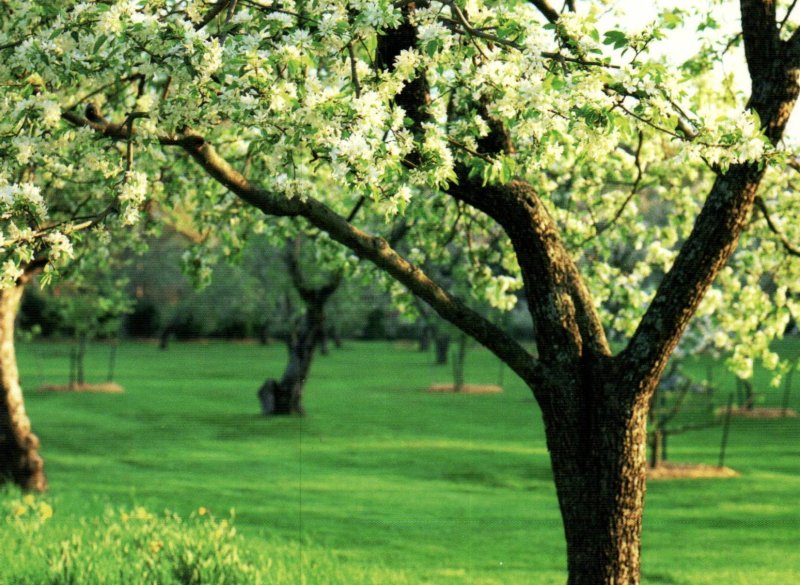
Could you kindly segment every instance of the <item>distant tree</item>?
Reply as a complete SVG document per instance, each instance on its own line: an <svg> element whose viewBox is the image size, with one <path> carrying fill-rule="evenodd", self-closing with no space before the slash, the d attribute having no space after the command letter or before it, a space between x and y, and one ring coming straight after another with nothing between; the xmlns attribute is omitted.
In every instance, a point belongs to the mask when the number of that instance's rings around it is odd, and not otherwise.
<svg viewBox="0 0 800 585"><path fill-rule="evenodd" d="M291 329L287 339L288 363L280 380L268 379L259 389L258 394L263 415L305 414L302 402L303 389L308 378L314 355L325 334L326 305L341 283L342 276L340 272L324 275L308 275L308 268L303 269L302 254L302 242L299 238L287 247L285 258L287 269L291 277L292 283L304 306L303 313L297 326Z"/></svg>
<svg viewBox="0 0 800 585"><path fill-rule="evenodd" d="M708 408L705 413L707 420L701 422L695 421L675 424L675 421L682 412L685 399L689 396L701 394L709 394L711 390L707 384L699 384L687 376L682 372L678 363L674 361L662 378L653 395L649 411L648 445L650 449L649 459L648 463L650 468L659 468L667 458L669 437L691 431L703 429L720 423L713 419L713 408Z"/></svg>

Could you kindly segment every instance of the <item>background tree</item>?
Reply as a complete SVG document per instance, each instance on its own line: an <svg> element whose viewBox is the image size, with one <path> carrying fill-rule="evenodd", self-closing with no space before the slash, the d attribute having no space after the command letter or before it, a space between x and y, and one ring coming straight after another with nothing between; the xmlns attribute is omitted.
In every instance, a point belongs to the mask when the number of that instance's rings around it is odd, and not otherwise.
<svg viewBox="0 0 800 585"><path fill-rule="evenodd" d="M304 414L302 399L303 388L307 380L315 352L325 336L326 330L326 305L341 283L341 272L323 276L309 274L308 268L302 268L302 239L296 238L287 248L285 256L286 265L295 290L303 302L304 308L299 324L291 329L287 338L288 362L285 370L280 380L268 379L258 391L263 415Z"/></svg>
<svg viewBox="0 0 800 585"><path fill-rule="evenodd" d="M771 0L741 0L739 32L713 11L731 9L730 3L688 10L680 5L663 9L652 24L635 31L618 16L567 2L563 15L545 1L503 3L438 1L253 4L221 1L209 6L202 3L14 4L3 20L4 48L14 84L36 72L43 79L43 97L59 107L65 122L12 147L14 155L46 147L65 136L95 134L94 155L104 161L109 144L137 144L136 169L173 196L192 200L202 221L223 237L258 227L280 235L290 220L320 230L348 250L337 253L320 237L315 248L346 265L365 258L431 305L441 316L489 348L529 385L542 411L567 544L569 583L638 583L648 404L670 355L697 311L713 313L733 352L731 367L746 378L755 357L777 366L769 341L784 331L800 280L797 258L785 255L800 222L750 221L767 168L777 170L773 187L761 196L770 214L797 217L779 177L787 155L780 142L799 91L800 39L795 22ZM462 268L474 294L501 307L512 304L513 290L523 286L535 333L536 355L424 273L417 250L440 250L443 234L451 230L464 250L498 230L504 233L498 249L481 247ZM676 72L651 50L676 30L700 31L700 50ZM740 39L753 88L749 96L714 76L731 38ZM407 258L395 251L379 220L402 214L414 228ZM647 221L636 203L645 184L673 210L665 223ZM611 257L625 249L643 250L629 274L619 274ZM780 285L772 302L760 279L767 273ZM282 219L266 223L245 206ZM607 340L611 331L621 342L616 352ZM86 99L88 93L103 106L104 115Z"/></svg>

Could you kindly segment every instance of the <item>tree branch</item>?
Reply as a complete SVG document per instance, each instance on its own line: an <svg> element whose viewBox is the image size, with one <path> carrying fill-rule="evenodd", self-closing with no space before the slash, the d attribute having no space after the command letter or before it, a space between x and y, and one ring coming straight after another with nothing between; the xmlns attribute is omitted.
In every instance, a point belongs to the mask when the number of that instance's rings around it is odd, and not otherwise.
<svg viewBox="0 0 800 585"><path fill-rule="evenodd" d="M771 217L765 201L759 196L755 198L755 204L761 212L765 219L770 230L776 235L786 251L789 255L800 257L800 248L792 244L785 235L784 235L773 221Z"/></svg>
<svg viewBox="0 0 800 585"><path fill-rule="evenodd" d="M793 0L791 5L787 10L779 26L779 33L782 31L788 20L791 14L795 8L798 0Z"/></svg>
<svg viewBox="0 0 800 585"><path fill-rule="evenodd" d="M335 240L349 248L359 257L370 261L388 273L431 306L439 315L474 338L493 352L529 384L541 384L545 379L543 367L526 349L504 331L452 295L431 279L418 267L409 262L394 250L385 239L367 233L355 227L324 204L303 193L295 196L270 192L255 185L237 171L200 135L188 130L180 135L161 135L158 141L163 145L181 147L215 180L245 201L268 215L279 216L302 216L314 226L326 232ZM88 126L108 138L123 139L128 135L125 125L89 121L71 112L64 112L61 117L78 126Z"/></svg>
<svg viewBox="0 0 800 585"><path fill-rule="evenodd" d="M634 387L640 381L657 379L671 353L714 279L733 253L750 216L764 171L755 161L732 165L727 172L718 176L688 238L683 245L673 265L660 284L652 301L628 345L620 355L620 371L629 376ZM748 66L754 86L747 107L758 114L765 133L774 145L779 141L800 92L797 76L797 63L787 57L778 39L773 0L742 0L742 25ZM641 387L639 391L646 392L651 388Z"/></svg>
<svg viewBox="0 0 800 585"><path fill-rule="evenodd" d="M610 356L611 352L601 323L588 290L559 236L557 226L530 184L517 179L505 185L484 185L469 178L466 168L457 169L458 183L449 187L447 193L488 215L502 226L512 242L523 276L528 304L536 325L537 343L540 354L549 362L561 362L566 359L574 365L587 356Z"/></svg>
<svg viewBox="0 0 800 585"><path fill-rule="evenodd" d="M768 66L774 64L780 50L780 39L776 21L775 0L741 0L740 4L745 54L749 72L754 85L767 73Z"/></svg>
<svg viewBox="0 0 800 585"><path fill-rule="evenodd" d="M559 12L548 3L547 0L530 0L533 5L545 16L550 23L556 23L560 16Z"/></svg>
<svg viewBox="0 0 800 585"><path fill-rule="evenodd" d="M195 25L195 30L200 30L213 21L216 16L222 12L231 2L231 0L218 0L209 10L200 22Z"/></svg>

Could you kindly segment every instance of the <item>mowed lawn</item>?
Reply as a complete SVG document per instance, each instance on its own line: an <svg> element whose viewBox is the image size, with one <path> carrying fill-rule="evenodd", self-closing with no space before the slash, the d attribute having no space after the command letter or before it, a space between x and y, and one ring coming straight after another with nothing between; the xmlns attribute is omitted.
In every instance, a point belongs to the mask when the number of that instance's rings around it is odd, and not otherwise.
<svg viewBox="0 0 800 585"><path fill-rule="evenodd" d="M54 515L29 541L32 552L76 533L91 539L93 520L113 511L141 506L156 514L168 509L185 518L206 507L216 518L227 518L233 508L242 548L259 558L265 584L563 584L566 576L563 537L539 412L527 388L507 370L502 373L505 393L490 395L430 394L421 390L432 383L451 381L451 368L432 365L432 357L405 343L350 342L315 361L306 390L306 418L266 419L259 415L255 392L266 377L281 375L286 348L217 342L174 344L165 352L147 343L124 343L118 351L115 380L125 387L125 394L38 394L39 384L66 382L69 345L52 343L19 344L21 377L34 430L41 437ZM741 472L741 478L652 482L648 489L643 545L643 584L788 584L800 582L800 418L733 421L725 463ZM673 437L669 446L670 460L716 464L722 430L717 427ZM467 382L496 384L501 374L496 358L475 347L467 357ZM0 583L13 584L15 571L26 565L25 552L4 545L0 534ZM93 345L87 362L88 382L105 380L109 347ZM756 378L764 405L780 405L781 390L767 390L766 378ZM719 368L716 373L720 405L734 384ZM791 405L800 409L800 375ZM19 494L7 490L0 501L19 500ZM797 350L796 341L784 343L788 352Z"/></svg>

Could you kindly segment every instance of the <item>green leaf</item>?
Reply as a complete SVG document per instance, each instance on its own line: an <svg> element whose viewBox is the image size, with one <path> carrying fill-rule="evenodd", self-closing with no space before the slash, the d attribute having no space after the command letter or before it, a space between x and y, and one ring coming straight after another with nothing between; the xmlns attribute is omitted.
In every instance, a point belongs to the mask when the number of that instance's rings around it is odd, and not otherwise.
<svg viewBox="0 0 800 585"><path fill-rule="evenodd" d="M441 43L436 39L428 41L425 46L424 51L429 57L433 57L437 53L441 47Z"/></svg>
<svg viewBox="0 0 800 585"><path fill-rule="evenodd" d="M628 38L626 34L622 31L612 30L604 33L604 39L603 44L608 45L613 45L617 49L627 46L628 42Z"/></svg>
<svg viewBox="0 0 800 585"><path fill-rule="evenodd" d="M102 34L97 37L97 38L93 46L93 53L96 54L100 48L107 39L107 35Z"/></svg>

